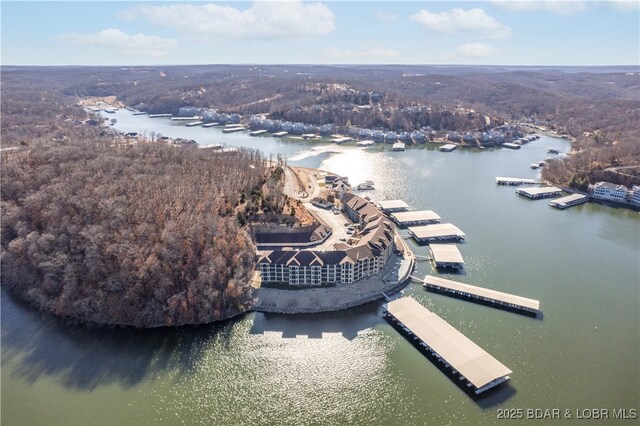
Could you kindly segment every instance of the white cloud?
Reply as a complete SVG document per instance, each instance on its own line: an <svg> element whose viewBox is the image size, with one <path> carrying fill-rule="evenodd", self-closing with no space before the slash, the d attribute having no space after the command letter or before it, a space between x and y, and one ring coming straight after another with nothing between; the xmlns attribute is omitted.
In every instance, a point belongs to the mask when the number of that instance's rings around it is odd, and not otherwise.
<svg viewBox="0 0 640 426"><path fill-rule="evenodd" d="M94 34L67 34L59 36L60 40L70 44L90 46L99 46L116 49L121 54L127 56L143 56L158 57L165 56L169 50L177 46L177 40L142 34L130 35L118 29L110 28Z"/></svg>
<svg viewBox="0 0 640 426"><path fill-rule="evenodd" d="M487 57L494 56L498 53L497 49L491 46L475 42L477 43L470 43L458 46L456 49L456 53L467 58L483 58Z"/></svg>
<svg viewBox="0 0 640 426"><path fill-rule="evenodd" d="M515 11L545 11L563 15L569 15L582 12L587 9L585 2L581 0L538 0L534 1L528 0L512 0L506 1L500 0L498 1L493 1L494 4L503 8Z"/></svg>
<svg viewBox="0 0 640 426"><path fill-rule="evenodd" d="M500 23L494 18L486 14L483 9L475 8L467 10L459 8L455 8L448 11L437 13L432 13L426 10L422 10L410 17L411 20L419 23L424 26L427 30L434 32L448 34L457 34L494 39L507 37L511 35L511 31L509 27Z"/></svg>
<svg viewBox="0 0 640 426"><path fill-rule="evenodd" d="M604 3L611 6L616 10L624 12L640 10L640 1L636 0L620 0L616 1L608 1Z"/></svg>
<svg viewBox="0 0 640 426"><path fill-rule="evenodd" d="M336 59L379 59L399 57L399 53L393 49L387 48L382 45L366 47L365 49L356 51L348 49L344 49L333 47L329 47L325 49L325 53L329 56Z"/></svg>
<svg viewBox="0 0 640 426"><path fill-rule="evenodd" d="M141 5L119 13L120 17L126 19L142 18L161 25L172 28L201 41L210 41L223 39L280 38L324 35L335 31L335 16L327 6L321 3L304 3L300 0L291 1L254 1L248 9L242 10L234 7L215 4L194 5L186 4L177 4L162 6Z"/></svg>
<svg viewBox="0 0 640 426"><path fill-rule="evenodd" d="M376 14L376 18L381 21L386 22L393 22L398 20L398 16L389 12L381 11L377 11Z"/></svg>

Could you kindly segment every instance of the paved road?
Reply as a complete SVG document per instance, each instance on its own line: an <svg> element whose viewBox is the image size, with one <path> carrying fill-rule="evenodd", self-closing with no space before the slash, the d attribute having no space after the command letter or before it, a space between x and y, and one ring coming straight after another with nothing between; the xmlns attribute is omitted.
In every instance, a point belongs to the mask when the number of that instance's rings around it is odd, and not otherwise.
<svg viewBox="0 0 640 426"><path fill-rule="evenodd" d="M346 231L345 222L349 222L347 218L342 213L335 215L331 210L327 210L314 206L309 203L304 203L305 207L310 210L319 215L325 223L331 227L334 233L321 245L314 247L314 250L332 250L335 243L341 242L340 239L344 238L348 240L349 236Z"/></svg>

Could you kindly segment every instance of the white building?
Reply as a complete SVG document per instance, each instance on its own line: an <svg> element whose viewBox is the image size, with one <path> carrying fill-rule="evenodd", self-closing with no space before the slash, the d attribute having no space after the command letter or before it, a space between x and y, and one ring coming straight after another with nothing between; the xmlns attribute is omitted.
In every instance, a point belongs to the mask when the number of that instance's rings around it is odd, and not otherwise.
<svg viewBox="0 0 640 426"><path fill-rule="evenodd" d="M589 193L593 199L606 201L623 204L627 202L628 196L628 191L626 187L622 185L617 185L607 182L600 182L589 186Z"/></svg>
<svg viewBox="0 0 640 426"><path fill-rule="evenodd" d="M633 185L632 190L628 191L628 193L629 199L628 197L629 204L634 205L632 206L640 207L640 186L634 186Z"/></svg>

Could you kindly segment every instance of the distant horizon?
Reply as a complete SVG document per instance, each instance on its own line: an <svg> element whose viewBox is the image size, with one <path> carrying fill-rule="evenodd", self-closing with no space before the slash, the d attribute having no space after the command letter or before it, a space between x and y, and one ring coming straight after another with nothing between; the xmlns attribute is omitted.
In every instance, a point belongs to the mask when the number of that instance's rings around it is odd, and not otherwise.
<svg viewBox="0 0 640 426"><path fill-rule="evenodd" d="M130 1L126 2L86 1L60 2L2 1L0 63L22 66L151 66L227 64L232 65L397 65L545 67L589 67L622 65L640 67L640 4L637 0L599 1L430 1L426 2L406 1L263 1L189 2L176 0L156 2Z"/></svg>

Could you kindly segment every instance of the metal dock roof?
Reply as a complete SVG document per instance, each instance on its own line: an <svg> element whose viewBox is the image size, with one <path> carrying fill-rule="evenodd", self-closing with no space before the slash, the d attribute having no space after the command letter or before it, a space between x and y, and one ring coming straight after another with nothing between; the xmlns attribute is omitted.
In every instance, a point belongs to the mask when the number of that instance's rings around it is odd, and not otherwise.
<svg viewBox="0 0 640 426"><path fill-rule="evenodd" d="M444 262L449 263L464 263L463 257L455 244L432 244L429 246L432 254L433 258L436 263Z"/></svg>
<svg viewBox="0 0 640 426"><path fill-rule="evenodd" d="M387 311L412 332L469 381L475 388L480 388L513 372L437 315L431 312L409 296L388 302Z"/></svg>
<svg viewBox="0 0 640 426"><path fill-rule="evenodd" d="M540 301L494 290L454 281L427 275L422 282L427 285L433 285L454 291L467 293L472 295L505 303L522 307L528 310L539 311Z"/></svg>
<svg viewBox="0 0 640 426"><path fill-rule="evenodd" d="M409 232L413 234L417 239L436 238L450 236L455 236L464 237L465 235L458 227L450 223L446 223L442 224L436 224L412 227L409 227Z"/></svg>
<svg viewBox="0 0 640 426"><path fill-rule="evenodd" d="M399 212L391 214L392 219L399 223L413 222L420 221L436 221L442 219L439 215L434 212L430 210L423 210L421 211L417 211Z"/></svg>
<svg viewBox="0 0 640 426"><path fill-rule="evenodd" d="M557 193L563 191L559 188L555 187L527 187L516 190L518 191L516 192L531 196L536 196Z"/></svg>
<svg viewBox="0 0 640 426"><path fill-rule="evenodd" d="M386 201L381 201L378 203L381 208L381 209L385 210L408 209L409 205L405 202L402 200L384 200Z"/></svg>
<svg viewBox="0 0 640 426"><path fill-rule="evenodd" d="M588 201L588 197L581 194L575 193L570 195L556 199L550 202L549 205L558 207L563 208L569 207L573 205L582 203Z"/></svg>

